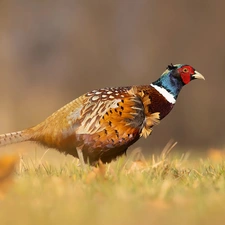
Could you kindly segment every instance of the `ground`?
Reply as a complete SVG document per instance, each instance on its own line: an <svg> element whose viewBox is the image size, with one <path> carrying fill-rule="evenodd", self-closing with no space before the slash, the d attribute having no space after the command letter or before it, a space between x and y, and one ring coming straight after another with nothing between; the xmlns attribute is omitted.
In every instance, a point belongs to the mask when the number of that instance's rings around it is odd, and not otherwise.
<svg viewBox="0 0 225 225"><path fill-rule="evenodd" d="M155 224L159 225L172 224L196 225L201 224L223 224L225 220L225 162L223 154L213 150L204 158L172 153L168 147L160 156L150 156L146 160L139 150L135 150L129 157L123 157L108 165L100 165L96 168L88 166L84 169L80 167L78 161L61 155L53 160L49 156L55 156L55 152L47 152L43 155L23 156L18 157L13 154L8 156L3 155L0 161L0 218L1 224L33 225L40 224L80 224L117 225Z"/></svg>

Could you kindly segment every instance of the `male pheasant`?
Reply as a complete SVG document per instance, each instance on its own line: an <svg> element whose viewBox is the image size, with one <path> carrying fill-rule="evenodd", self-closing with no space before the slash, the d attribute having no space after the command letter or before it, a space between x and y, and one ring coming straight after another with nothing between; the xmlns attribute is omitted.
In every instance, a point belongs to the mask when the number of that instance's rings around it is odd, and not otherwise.
<svg viewBox="0 0 225 225"><path fill-rule="evenodd" d="M171 111L175 104L179 93L184 85L195 79L203 79L205 78L192 67L188 65L179 64L175 65L170 64L159 79L149 85L132 86L113 88L105 88L89 92L72 101L54 113L41 123L33 127L21 131L0 135L0 146L25 141L34 141L50 148L54 148L66 154L70 154L76 157L82 156L84 161L94 164L100 160L104 163L110 162L113 159L125 153L128 147L138 140L142 136L146 137L151 134L153 127Z"/></svg>

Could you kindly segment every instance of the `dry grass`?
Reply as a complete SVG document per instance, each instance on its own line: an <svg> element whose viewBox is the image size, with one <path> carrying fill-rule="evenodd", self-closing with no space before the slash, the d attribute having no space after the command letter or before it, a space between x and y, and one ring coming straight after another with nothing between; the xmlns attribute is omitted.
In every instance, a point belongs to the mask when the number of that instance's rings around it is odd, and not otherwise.
<svg viewBox="0 0 225 225"><path fill-rule="evenodd" d="M58 161L58 167L44 158L34 157L21 158L14 176L14 182L0 202L0 224L33 224L93 224L106 225L127 224L131 225L142 224L183 224L187 225L204 224L223 224L225 219L225 162L223 156L218 160L214 161L213 151L210 151L210 159L188 159L187 155L177 156L169 153L171 149L169 144L164 150L160 157L153 156L146 161L139 150L135 150L128 159L123 157L107 166L100 164L98 168L87 167L85 171L80 168L77 160Z"/></svg>

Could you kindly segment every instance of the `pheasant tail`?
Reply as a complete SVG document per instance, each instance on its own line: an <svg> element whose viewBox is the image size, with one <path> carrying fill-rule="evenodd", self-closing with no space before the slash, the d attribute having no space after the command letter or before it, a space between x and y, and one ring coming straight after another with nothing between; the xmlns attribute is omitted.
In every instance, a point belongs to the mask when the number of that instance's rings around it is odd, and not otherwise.
<svg viewBox="0 0 225 225"><path fill-rule="evenodd" d="M21 142L28 141L32 138L32 134L28 131L30 130L25 130L21 131L9 133L4 134L0 135L0 147L10 144L17 143Z"/></svg>

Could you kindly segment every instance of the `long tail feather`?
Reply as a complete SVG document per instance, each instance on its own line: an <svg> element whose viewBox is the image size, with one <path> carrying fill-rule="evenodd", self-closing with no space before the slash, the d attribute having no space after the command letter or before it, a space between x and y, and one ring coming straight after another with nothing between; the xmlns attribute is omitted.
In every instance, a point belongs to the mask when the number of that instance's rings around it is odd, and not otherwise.
<svg viewBox="0 0 225 225"><path fill-rule="evenodd" d="M10 144L21 142L28 141L30 140L32 136L30 132L27 131L29 130L25 130L21 131L9 133L4 134L0 135L0 147Z"/></svg>

